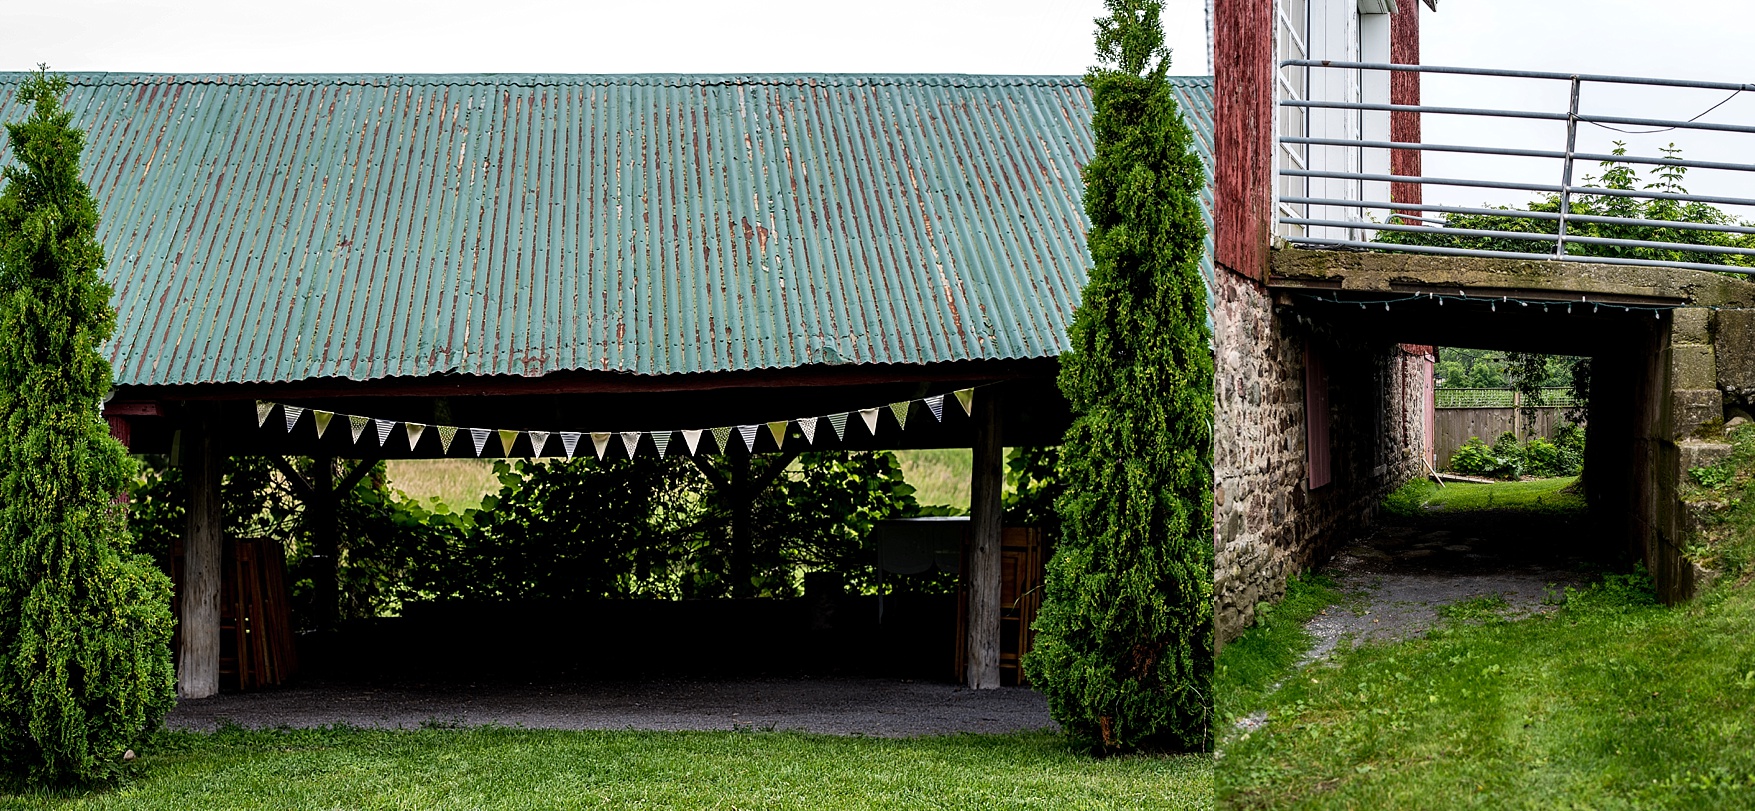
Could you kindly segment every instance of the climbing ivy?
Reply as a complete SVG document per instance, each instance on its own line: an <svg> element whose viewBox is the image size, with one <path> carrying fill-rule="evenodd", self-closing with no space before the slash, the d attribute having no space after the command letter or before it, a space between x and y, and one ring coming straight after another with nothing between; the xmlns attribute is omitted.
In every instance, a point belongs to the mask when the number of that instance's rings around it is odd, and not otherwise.
<svg viewBox="0 0 1755 811"><path fill-rule="evenodd" d="M97 349L115 328L109 286L98 276L105 259L95 234L98 207L77 172L84 138L60 103L66 81L40 72L20 85L16 97L31 109L25 121L6 125L15 164L4 169L5 190L0 193L0 766L7 778L37 785L90 783L117 775L127 750L156 728L172 704L170 581L134 550L118 497L135 477L135 464L111 436L99 409L111 386L111 368Z"/></svg>
<svg viewBox="0 0 1755 811"><path fill-rule="evenodd" d="M1083 173L1093 267L1071 329L1059 383L1075 414L1061 450L1065 492L1056 503L1063 523L1057 550L1050 561L1034 651L1026 660L1027 672L1065 731L1098 751L1205 748L1210 739L1212 652L1212 469L1213 361L1206 319L1206 291L1198 268L1205 233L1198 196L1206 178L1170 90L1159 0L1107 0L1109 16L1097 19L1097 66L1086 77L1093 93L1095 154Z"/></svg>

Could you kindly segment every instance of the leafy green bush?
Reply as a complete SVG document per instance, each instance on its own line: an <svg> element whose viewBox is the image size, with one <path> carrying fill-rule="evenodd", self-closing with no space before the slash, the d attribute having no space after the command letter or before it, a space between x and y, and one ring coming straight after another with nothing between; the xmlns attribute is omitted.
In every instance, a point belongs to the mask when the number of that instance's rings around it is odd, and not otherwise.
<svg viewBox="0 0 1755 811"><path fill-rule="evenodd" d="M1506 478L1513 467L1491 447L1487 446L1479 437L1472 436L1452 455L1448 467L1454 472L1464 475L1494 478Z"/></svg>
<svg viewBox="0 0 1755 811"><path fill-rule="evenodd" d="M0 194L0 782L22 781L36 786L91 783L117 776L125 753L156 729L172 704L170 581L133 549L124 511L116 501L137 471L125 449L111 437L99 406L111 386L111 368L98 349L114 330L115 316L107 304L113 290L98 275L106 260L95 234L99 212L88 188L78 178L84 137L58 103L67 83L40 73L21 84L16 97L31 109L25 122L7 125L15 164L4 169L5 189Z"/></svg>
<svg viewBox="0 0 1755 811"><path fill-rule="evenodd" d="M1098 20L1099 67L1090 72L1096 152L1084 172L1093 268L1072 324L1059 382L1075 416L1061 449L1065 494L1056 502L1062 519L1060 543L1050 561L1034 651L1024 661L1028 674L1064 731L1099 751L1205 748L1210 742L1212 655L1212 455L1213 363L1206 321L1206 290L1199 268L1205 231L1198 198L1207 178L1165 77L1169 61L1156 0L1108 0L1109 16Z"/></svg>
<svg viewBox="0 0 1755 811"><path fill-rule="evenodd" d="M1565 454L1560 447L1542 437L1534 437L1525 444L1521 451L1524 472L1529 475L1544 478L1574 475L1576 471L1571 469Z"/></svg>

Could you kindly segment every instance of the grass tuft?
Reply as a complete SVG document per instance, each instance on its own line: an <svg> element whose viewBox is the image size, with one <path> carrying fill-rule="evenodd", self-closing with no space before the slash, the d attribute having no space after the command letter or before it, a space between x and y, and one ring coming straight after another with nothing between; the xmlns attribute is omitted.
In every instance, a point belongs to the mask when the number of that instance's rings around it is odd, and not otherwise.
<svg viewBox="0 0 1755 811"><path fill-rule="evenodd" d="M1572 487L1577 476L1486 484L1449 481L1442 487L1427 478L1411 481L1387 497L1382 510L1391 515L1401 517L1417 517L1439 512L1448 514L1491 511L1513 511L1552 515L1580 514L1586 510L1585 498Z"/></svg>

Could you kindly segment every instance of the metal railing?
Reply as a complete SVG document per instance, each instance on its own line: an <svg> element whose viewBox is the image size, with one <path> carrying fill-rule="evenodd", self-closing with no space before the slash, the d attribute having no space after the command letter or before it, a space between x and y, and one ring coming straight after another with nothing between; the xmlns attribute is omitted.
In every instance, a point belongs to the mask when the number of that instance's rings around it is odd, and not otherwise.
<svg viewBox="0 0 1755 811"><path fill-rule="evenodd" d="M1523 404L1517 390L1506 388L1438 388L1434 390L1435 407L1441 409L1488 408L1508 408L1519 407ZM1577 404L1569 388L1542 387L1539 408L1571 407Z"/></svg>
<svg viewBox="0 0 1755 811"><path fill-rule="evenodd" d="M1666 166L1755 174L1755 164L1577 151L1580 124L1755 134L1755 123L1720 123L1699 120L1740 93L1755 90L1755 84L1706 82L1616 76L1316 60L1285 60L1280 66L1325 70L1386 71L1546 80L1570 83L1569 105L1565 111L1514 110L1289 98L1279 100L1281 108L1352 111L1382 115L1413 114L1565 122L1564 149L1548 149L1393 141L1357 137L1357 128L1346 137L1280 136L1280 144L1357 151L1345 169L1326 168L1308 159L1300 165L1280 164L1276 212L1282 238L1306 247L1403 251L1441 255L1534 258L1606 264L1678 267L1755 274L1755 239L1741 240L1738 236L1755 236L1755 223L1741 221L1699 222L1590 213L1588 199L1625 198L1718 206L1755 207L1755 198L1696 194L1661 188L1615 188L1575 183L1577 164ZM1560 165L1558 183L1466 177L1441 177L1364 171L1367 151L1379 157L1402 150L1556 160ZM1578 108L1582 86L1593 83L1727 91L1732 95L1689 121L1587 114ZM1553 211L1465 206L1374 198L1366 189L1373 185L1388 199L1395 184L1490 189L1547 195ZM1457 216L1533 221L1529 231L1453 227L1453 218ZM1642 228L1635 236L1648 236L1662 228L1669 238L1631 238L1578 233L1577 225ZM1448 245L1381 241L1381 232L1432 237ZM1487 240L1511 240L1532 243L1530 251L1468 246ZM1345 195L1311 193L1312 182L1332 188L1335 180L1353 182ZM1321 209L1361 212L1356 220L1322 215ZM1676 238L1713 239L1716 244L1677 242ZM1322 235L1345 229L1346 237Z"/></svg>

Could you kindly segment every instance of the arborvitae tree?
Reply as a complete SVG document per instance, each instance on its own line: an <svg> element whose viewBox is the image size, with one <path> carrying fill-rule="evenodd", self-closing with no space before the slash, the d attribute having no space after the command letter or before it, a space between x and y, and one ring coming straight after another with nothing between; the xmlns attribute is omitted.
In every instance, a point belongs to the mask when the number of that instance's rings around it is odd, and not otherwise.
<svg viewBox="0 0 1755 811"><path fill-rule="evenodd" d="M1059 383L1076 416L1063 445L1062 537L1050 565L1034 650L1026 663L1031 680L1047 696L1053 717L1073 736L1103 753L1140 749L1200 749L1210 742L1212 655L1212 432L1214 367L1206 311L1207 295L1199 267L1205 233L1198 196L1205 176L1170 90L1159 0L1106 0L1110 15L1097 21L1098 65L1085 77L1093 92L1096 154L1084 173L1093 268L1070 332L1072 350L1063 356Z"/></svg>
<svg viewBox="0 0 1755 811"><path fill-rule="evenodd" d="M98 275L105 258L95 235L98 209L77 172L84 139L60 104L66 81L40 73L19 86L16 97L32 109L25 121L7 125L14 164L5 168L0 196L0 763L5 778L39 785L87 783L115 776L127 749L157 727L175 699L170 653L170 582L145 556L134 554L119 496L135 476L135 463L110 433L99 409L111 385L111 367L98 350L115 328L109 287Z"/></svg>

